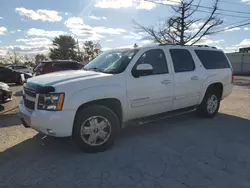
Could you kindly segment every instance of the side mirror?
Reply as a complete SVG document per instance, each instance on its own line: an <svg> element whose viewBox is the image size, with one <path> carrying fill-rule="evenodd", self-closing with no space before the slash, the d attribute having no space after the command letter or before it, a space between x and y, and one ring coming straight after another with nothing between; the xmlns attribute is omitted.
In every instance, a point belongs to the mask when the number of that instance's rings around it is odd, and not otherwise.
<svg viewBox="0 0 250 188"><path fill-rule="evenodd" d="M134 77L139 78L137 77L151 75L153 74L153 69L152 65L148 64L139 64L136 68L132 73Z"/></svg>

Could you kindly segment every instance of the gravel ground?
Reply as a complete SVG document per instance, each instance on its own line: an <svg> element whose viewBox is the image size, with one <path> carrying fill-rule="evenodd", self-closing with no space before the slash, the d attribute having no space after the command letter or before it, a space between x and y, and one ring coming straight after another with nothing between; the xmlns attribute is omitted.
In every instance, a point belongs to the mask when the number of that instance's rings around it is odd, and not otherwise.
<svg viewBox="0 0 250 188"><path fill-rule="evenodd" d="M220 112L214 119L206 119L198 118L192 113L149 124L138 126L131 126L124 129L118 141L111 150L96 154L84 154L73 147L70 140L46 137L30 129L26 129L21 126L15 111L10 112L0 117L0 187L59 187L110 188L114 187L125 188L130 187L143 188L229 188L250 187L250 78L242 77L237 77L236 85L231 96L222 101Z"/></svg>

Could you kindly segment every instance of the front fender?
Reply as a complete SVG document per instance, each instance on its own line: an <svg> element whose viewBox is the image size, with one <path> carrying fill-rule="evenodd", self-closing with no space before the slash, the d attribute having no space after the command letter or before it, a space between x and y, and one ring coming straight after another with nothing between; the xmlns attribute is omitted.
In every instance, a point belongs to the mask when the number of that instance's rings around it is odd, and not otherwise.
<svg viewBox="0 0 250 188"><path fill-rule="evenodd" d="M123 117L126 118L127 116L126 111L127 113L127 106L126 93L126 89L119 85L105 85L101 86L96 86L83 89L76 92L64 102L64 108L68 110L76 110L83 104L96 100L111 98L113 98L117 99L121 102L123 114Z"/></svg>

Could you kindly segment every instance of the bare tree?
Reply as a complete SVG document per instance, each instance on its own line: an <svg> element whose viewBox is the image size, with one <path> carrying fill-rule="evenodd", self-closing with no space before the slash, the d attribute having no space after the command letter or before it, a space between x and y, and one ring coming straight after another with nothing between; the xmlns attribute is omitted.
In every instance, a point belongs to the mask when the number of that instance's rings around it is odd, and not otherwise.
<svg viewBox="0 0 250 188"><path fill-rule="evenodd" d="M219 0L215 0L212 8L210 13L209 11L209 16L204 19L196 19L194 16L196 12L200 12L199 7L200 9L200 0L198 4L194 5L194 0L187 1L185 0L181 0L179 4L171 6L174 11L174 15L171 17L163 21L163 23L156 27L152 26L150 27L144 26L135 21L133 22L138 30L144 32L149 36L146 38L162 44L176 44L183 45L188 44L193 45L200 41L205 36L213 34L214 27L215 28L223 23L223 21L215 15L215 14L218 9L218 4Z"/></svg>
<svg viewBox="0 0 250 188"><path fill-rule="evenodd" d="M86 41L83 46L83 56L84 60L88 63L89 62L99 55L101 52L101 45L98 43L100 42Z"/></svg>

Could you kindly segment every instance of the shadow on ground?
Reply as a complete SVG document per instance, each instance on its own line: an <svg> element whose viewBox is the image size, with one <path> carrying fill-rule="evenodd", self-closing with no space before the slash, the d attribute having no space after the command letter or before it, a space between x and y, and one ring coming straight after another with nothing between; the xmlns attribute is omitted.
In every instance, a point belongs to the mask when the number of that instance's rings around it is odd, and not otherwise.
<svg viewBox="0 0 250 188"><path fill-rule="evenodd" d="M148 187L178 187L182 188L193 187L250 187L250 182L249 178L250 172L250 166L244 164L250 164L250 139L249 135L250 129L250 120L224 114L219 114L215 119L203 119L195 117L192 113L148 124L127 127L122 132L118 141L112 149L102 153L92 154L86 154L81 152L73 146L70 139L61 139L49 137L43 138L43 135L39 134L1 153L0 158L0 187L26 187L91 187L142 187L145 181Z"/></svg>
<svg viewBox="0 0 250 188"><path fill-rule="evenodd" d="M12 126L20 125L21 123L17 113L13 113L15 114L4 114L0 115L0 128Z"/></svg>
<svg viewBox="0 0 250 188"><path fill-rule="evenodd" d="M234 83L234 85L239 86L250 86L250 77L236 77Z"/></svg>
<svg viewBox="0 0 250 188"><path fill-rule="evenodd" d="M23 91L21 90L17 92L13 95L17 97L21 97L23 95Z"/></svg>

